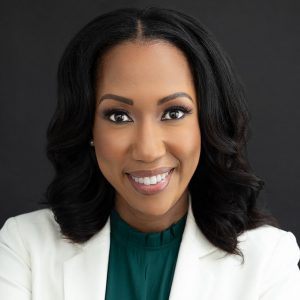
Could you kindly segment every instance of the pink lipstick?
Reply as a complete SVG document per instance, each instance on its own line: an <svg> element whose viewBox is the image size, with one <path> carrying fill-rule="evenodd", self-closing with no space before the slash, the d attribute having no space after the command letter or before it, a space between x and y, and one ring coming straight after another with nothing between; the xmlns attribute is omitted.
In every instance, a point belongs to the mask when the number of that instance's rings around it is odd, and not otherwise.
<svg viewBox="0 0 300 300"><path fill-rule="evenodd" d="M148 184L141 183L141 180L138 181L138 182L134 180L134 179L130 174L126 174L130 182L135 190L140 193L146 195L152 195L157 193L163 190L167 187L169 183L174 169L171 169L168 173L163 179L161 178L159 182L153 184L149 184L149 180L148 179Z"/></svg>

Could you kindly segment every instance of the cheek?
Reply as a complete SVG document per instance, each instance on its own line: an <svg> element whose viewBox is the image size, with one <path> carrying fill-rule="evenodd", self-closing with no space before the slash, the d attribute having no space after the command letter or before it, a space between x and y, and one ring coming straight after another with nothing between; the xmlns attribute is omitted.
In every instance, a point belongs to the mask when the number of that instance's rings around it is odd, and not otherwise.
<svg viewBox="0 0 300 300"><path fill-rule="evenodd" d="M104 162L111 163L115 161L117 161L123 157L126 151L126 150L128 142L123 133L122 135L115 132L112 132L108 130L102 130L101 132L99 131L95 131L94 134L94 143L95 143L97 158L99 155L99 159Z"/></svg>
<svg viewBox="0 0 300 300"><path fill-rule="evenodd" d="M119 146L116 140L117 139L113 139L106 134L102 134L99 138L96 138L96 144L95 142L97 149L97 153L99 153L100 157L105 160L111 160L117 156L119 152Z"/></svg>
<svg viewBox="0 0 300 300"><path fill-rule="evenodd" d="M178 157L186 161L184 162L189 163L192 165L196 163L197 164L199 160L201 151L201 136L200 129L197 122L191 122L193 123L186 127L181 129L179 127L176 133L176 151L178 155Z"/></svg>

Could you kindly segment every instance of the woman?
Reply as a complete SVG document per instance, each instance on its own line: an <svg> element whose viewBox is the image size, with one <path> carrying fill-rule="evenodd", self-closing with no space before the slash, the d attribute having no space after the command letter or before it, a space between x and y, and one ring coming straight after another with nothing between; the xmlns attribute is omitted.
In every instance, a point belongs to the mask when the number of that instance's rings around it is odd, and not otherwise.
<svg viewBox="0 0 300 300"><path fill-rule="evenodd" d="M195 19L178 11L155 8L141 9L121 9L101 15L83 28L68 45L60 62L58 73L58 99L57 108L48 129L47 153L57 172L46 193L48 208L8 219L0 232L0 299L73 299L172 299L279 300L300 298L300 273L297 266L300 252L294 235L279 228L275 219L257 208L257 198L264 182L252 172L246 156L249 115L242 88L227 58L209 32Z"/></svg>

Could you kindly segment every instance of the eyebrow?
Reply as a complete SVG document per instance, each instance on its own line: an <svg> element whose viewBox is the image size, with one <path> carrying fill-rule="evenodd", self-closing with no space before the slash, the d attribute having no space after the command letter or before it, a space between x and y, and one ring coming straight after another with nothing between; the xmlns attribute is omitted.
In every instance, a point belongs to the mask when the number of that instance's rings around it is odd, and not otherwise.
<svg viewBox="0 0 300 300"><path fill-rule="evenodd" d="M134 101L131 99L121 96L113 94L104 94L99 100L98 106L103 100L107 99L111 99L114 100L130 105L134 105ZM158 100L158 105L161 105L169 101L179 97L185 97L193 101L192 97L188 94L184 92L177 92L170 95L164 97Z"/></svg>

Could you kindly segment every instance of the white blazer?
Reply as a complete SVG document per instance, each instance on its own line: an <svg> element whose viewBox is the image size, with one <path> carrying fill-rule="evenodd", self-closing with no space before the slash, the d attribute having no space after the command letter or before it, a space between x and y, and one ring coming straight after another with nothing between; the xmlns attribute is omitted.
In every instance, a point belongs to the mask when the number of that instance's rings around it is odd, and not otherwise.
<svg viewBox="0 0 300 300"><path fill-rule="evenodd" d="M109 218L103 229L83 245L74 244L62 238L59 226L55 221L51 210L43 209L8 219L0 232L0 300L100 300L105 298L105 294L110 242L110 225ZM271 226L265 226L246 232L239 237L240 247L244 254L245 264L241 265L241 258L233 255L228 255L210 243L196 225L190 204L185 228L178 256L169 299L176 300L300 300L300 272L297 264L300 257L300 251L294 235L290 232L284 231Z"/></svg>

